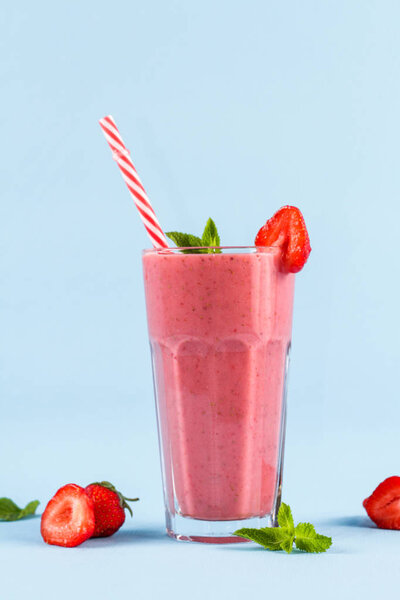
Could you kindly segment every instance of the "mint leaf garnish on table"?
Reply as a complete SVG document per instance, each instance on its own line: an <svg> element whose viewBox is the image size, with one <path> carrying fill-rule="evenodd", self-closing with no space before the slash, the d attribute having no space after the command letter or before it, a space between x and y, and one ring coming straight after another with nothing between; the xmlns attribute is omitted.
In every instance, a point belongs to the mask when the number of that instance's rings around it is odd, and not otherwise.
<svg viewBox="0 0 400 600"><path fill-rule="evenodd" d="M5 498L0 498L0 521L15 521L34 514L40 502L37 500L29 502L23 509L19 508L11 499L3 497Z"/></svg>
<svg viewBox="0 0 400 600"><path fill-rule="evenodd" d="M214 248L220 246L220 238L215 223L210 217L207 222L201 238L195 235L173 231L165 233L179 248L186 248L181 252L186 253L221 253L220 248ZM196 247L196 249L192 250L188 249ZM199 248L203 246L208 248Z"/></svg>
<svg viewBox="0 0 400 600"><path fill-rule="evenodd" d="M234 535L240 536L255 542L267 549L275 551L280 550L291 553L294 543L297 549L310 553L319 553L324 552L332 545L332 538L316 533L314 526L309 523L299 523L295 528L292 514L289 505L282 503L278 513L278 523L279 527L271 528L243 528L234 532Z"/></svg>
<svg viewBox="0 0 400 600"><path fill-rule="evenodd" d="M278 512L278 524L280 528L286 528L291 532L289 533L294 533L294 522L290 506L284 503L282 503Z"/></svg>
<svg viewBox="0 0 400 600"><path fill-rule="evenodd" d="M288 547L291 537L288 531L284 528L277 527L279 528L263 528L259 529L247 528L240 529L234 532L235 535L246 538L259 544L265 548L273 551L282 550L284 546ZM291 545L294 543L292 538ZM291 551L291 549L286 551Z"/></svg>
<svg viewBox="0 0 400 600"><path fill-rule="evenodd" d="M331 546L332 542L331 538L317 533L313 525L309 523L299 523L295 530L296 537L295 542L298 549L313 553L320 553L326 551Z"/></svg>

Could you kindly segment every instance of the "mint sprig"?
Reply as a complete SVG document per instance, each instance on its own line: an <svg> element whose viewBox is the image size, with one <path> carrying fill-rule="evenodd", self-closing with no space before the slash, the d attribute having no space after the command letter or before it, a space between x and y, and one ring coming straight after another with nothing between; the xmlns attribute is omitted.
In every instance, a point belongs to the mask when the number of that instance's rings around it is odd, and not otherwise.
<svg viewBox="0 0 400 600"><path fill-rule="evenodd" d="M220 237L216 226L213 220L210 217L207 222L201 238L197 236L190 234L175 231L167 232L165 233L179 248L186 248L181 252L185 253L221 253L221 251L218 247L220 246ZM197 248L192 251L188 248Z"/></svg>
<svg viewBox="0 0 400 600"><path fill-rule="evenodd" d="M40 502L37 500L29 502L23 509L19 508L10 498L2 497L4 498L0 498L0 521L15 521L34 514Z"/></svg>
<svg viewBox="0 0 400 600"><path fill-rule="evenodd" d="M309 523L300 523L295 527L291 510L289 505L282 503L278 513L278 523L279 527L254 529L252 528L243 528L235 531L234 535L246 538L259 544L266 549L275 551L279 550L283 550L288 553L292 552L294 542L297 549L310 553L321 553L326 551L332 544L332 538L316 533L314 526Z"/></svg>

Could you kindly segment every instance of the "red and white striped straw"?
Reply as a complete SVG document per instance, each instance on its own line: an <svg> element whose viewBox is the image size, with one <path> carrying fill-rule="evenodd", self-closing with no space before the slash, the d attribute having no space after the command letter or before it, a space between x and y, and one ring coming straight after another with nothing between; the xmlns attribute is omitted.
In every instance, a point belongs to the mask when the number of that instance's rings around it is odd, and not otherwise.
<svg viewBox="0 0 400 600"><path fill-rule="evenodd" d="M148 197L146 193L131 159L130 154L124 143L112 116L106 116L99 121L105 137L111 149L114 159L117 163L121 172L123 178L127 186L137 208L140 216L152 243L155 248L167 248L169 247L164 233L157 219Z"/></svg>

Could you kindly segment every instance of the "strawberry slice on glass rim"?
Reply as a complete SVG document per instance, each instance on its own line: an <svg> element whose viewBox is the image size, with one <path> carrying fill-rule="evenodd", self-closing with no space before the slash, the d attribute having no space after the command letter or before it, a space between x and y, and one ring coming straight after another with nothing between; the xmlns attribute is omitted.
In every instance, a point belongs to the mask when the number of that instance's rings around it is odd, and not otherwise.
<svg viewBox="0 0 400 600"><path fill-rule="evenodd" d="M282 252L281 258L283 270L292 273L297 273L303 268L308 258L311 251L309 236L302 213L297 207L287 205L279 209L265 224L259 231L255 239L255 246L280 247Z"/></svg>

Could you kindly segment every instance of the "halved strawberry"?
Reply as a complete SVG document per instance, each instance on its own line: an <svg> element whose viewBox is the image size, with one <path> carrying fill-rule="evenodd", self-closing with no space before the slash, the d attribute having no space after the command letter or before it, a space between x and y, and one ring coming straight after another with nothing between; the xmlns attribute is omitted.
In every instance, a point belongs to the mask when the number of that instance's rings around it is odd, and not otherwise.
<svg viewBox="0 0 400 600"><path fill-rule="evenodd" d="M372 521L374 521L379 528L400 530L400 477L396 476L392 476L384 480L374 491L369 497L364 500L363 505Z"/></svg>
<svg viewBox="0 0 400 600"><path fill-rule="evenodd" d="M73 547L80 544L92 536L95 528L95 521L93 501L85 492L85 489L75 484L67 484L58 490L57 492L47 505L41 520L41 533L45 543L67 547Z"/></svg>
<svg viewBox="0 0 400 600"><path fill-rule="evenodd" d="M306 262L311 251L311 247L307 230L303 216L301 212L297 207L291 206L284 206L275 213L258 232L255 241L255 246L279 246L282 250L282 263L285 271L295 273L301 270Z"/></svg>

